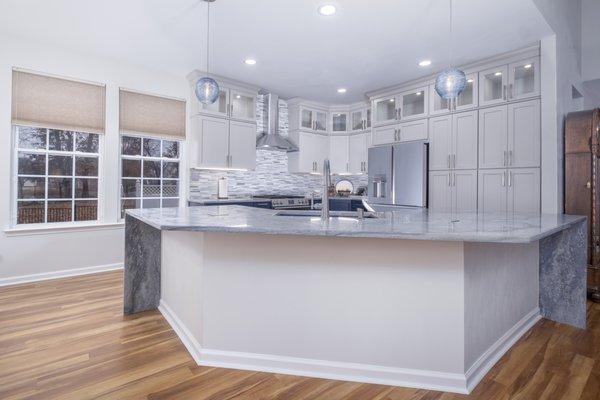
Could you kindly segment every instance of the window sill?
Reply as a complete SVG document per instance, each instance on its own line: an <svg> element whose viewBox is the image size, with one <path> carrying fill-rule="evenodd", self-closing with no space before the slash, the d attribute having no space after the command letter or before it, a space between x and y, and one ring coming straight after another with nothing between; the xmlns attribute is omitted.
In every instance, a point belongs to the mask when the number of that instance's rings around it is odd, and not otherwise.
<svg viewBox="0 0 600 400"><path fill-rule="evenodd" d="M124 227L124 222L105 223L101 222L96 222L92 223L87 223L75 224L71 223L67 224L55 224L48 226L47 224L34 226L25 226L13 227L4 229L5 236L22 236L37 235L61 233L67 233L83 231L108 230L121 229Z"/></svg>

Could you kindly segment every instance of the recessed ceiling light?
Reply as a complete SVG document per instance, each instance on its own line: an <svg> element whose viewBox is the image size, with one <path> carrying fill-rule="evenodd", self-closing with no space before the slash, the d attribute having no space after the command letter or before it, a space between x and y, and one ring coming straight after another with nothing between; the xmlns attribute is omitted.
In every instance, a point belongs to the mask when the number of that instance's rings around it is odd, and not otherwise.
<svg viewBox="0 0 600 400"><path fill-rule="evenodd" d="M338 93L342 94L347 92L347 89L345 88L339 88L338 90L337 88L337 93Z"/></svg>
<svg viewBox="0 0 600 400"><path fill-rule="evenodd" d="M423 60L419 62L418 65L422 67L430 66L432 62L429 60Z"/></svg>
<svg viewBox="0 0 600 400"><path fill-rule="evenodd" d="M525 69L530 69L532 66L532 64L527 64L525 65L524 66Z"/></svg>
<svg viewBox="0 0 600 400"><path fill-rule="evenodd" d="M502 72L497 72L493 75L497 76L501 76L502 74Z"/></svg>
<svg viewBox="0 0 600 400"><path fill-rule="evenodd" d="M249 59L245 59L244 62L247 65L256 65L257 61L255 59L247 58Z"/></svg>
<svg viewBox="0 0 600 400"><path fill-rule="evenodd" d="M336 12L336 8L335 6L330 4L326 4L319 7L318 10L319 14L323 15L324 16L330 16L335 14Z"/></svg>

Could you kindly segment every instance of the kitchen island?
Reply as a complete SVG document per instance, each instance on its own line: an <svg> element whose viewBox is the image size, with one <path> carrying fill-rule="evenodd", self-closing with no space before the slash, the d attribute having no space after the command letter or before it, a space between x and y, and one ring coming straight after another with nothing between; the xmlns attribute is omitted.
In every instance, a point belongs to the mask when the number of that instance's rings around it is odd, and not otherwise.
<svg viewBox="0 0 600 400"><path fill-rule="evenodd" d="M323 222L319 217L277 216L275 211L231 205L223 206L127 210L125 270L124 313L129 314L158 308L173 327L198 364L442 390L468 393L500 358L540 317L585 328L586 217L559 215L483 214L447 214L418 209L401 209L380 214L379 218L332 218Z"/></svg>

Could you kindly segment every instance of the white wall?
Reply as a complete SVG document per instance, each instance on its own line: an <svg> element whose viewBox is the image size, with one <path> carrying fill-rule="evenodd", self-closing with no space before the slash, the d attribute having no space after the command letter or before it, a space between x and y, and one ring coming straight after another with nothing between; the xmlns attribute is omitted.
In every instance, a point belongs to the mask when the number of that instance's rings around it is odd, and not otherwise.
<svg viewBox="0 0 600 400"><path fill-rule="evenodd" d="M582 54L582 76L584 81L600 79L600 1L596 0L582 0L581 15L581 38L582 42L581 46Z"/></svg>
<svg viewBox="0 0 600 400"><path fill-rule="evenodd" d="M98 59L86 54L77 54L39 43L32 43L14 37L0 36L0 125L0 225L0 284L7 282L9 277L17 277L34 274L45 274L66 269L121 265L123 260L124 234L122 226L107 226L84 231L18 235L6 232L10 222L11 184L11 79L13 66L51 74L106 84L106 133L104 143L104 159L101 173L105 179L101 189L101 211L103 223L119 223L119 150L118 89L122 87L179 98L188 98L189 87L186 79L141 66L128 65L117 60ZM187 176L182 176L181 188L187 188ZM180 171L186 171L185 164ZM182 192L182 199L187 195Z"/></svg>
<svg viewBox="0 0 600 400"><path fill-rule="evenodd" d="M576 87L580 93L585 94L583 87L581 73L581 0L533 0L537 7L551 28L555 33L555 37L545 38L542 42L542 101L542 167L543 171L542 186L542 212L563 212L563 149L564 121L566 116L569 112L581 110L584 102L572 99L572 87Z"/></svg>

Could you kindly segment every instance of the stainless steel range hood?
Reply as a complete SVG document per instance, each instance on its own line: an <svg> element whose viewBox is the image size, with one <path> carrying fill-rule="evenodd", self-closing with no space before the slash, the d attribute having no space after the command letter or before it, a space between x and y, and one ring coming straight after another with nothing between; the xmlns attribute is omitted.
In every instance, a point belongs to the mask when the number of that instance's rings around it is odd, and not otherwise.
<svg viewBox="0 0 600 400"><path fill-rule="evenodd" d="M277 95L270 93L266 95L267 105L267 117L266 132L263 133L258 137L256 145L257 149L262 149L275 151L290 152L298 151L298 147L284 137L279 132L279 99Z"/></svg>

